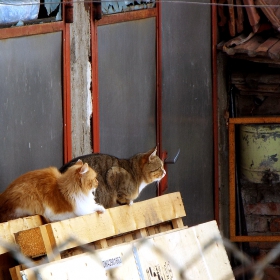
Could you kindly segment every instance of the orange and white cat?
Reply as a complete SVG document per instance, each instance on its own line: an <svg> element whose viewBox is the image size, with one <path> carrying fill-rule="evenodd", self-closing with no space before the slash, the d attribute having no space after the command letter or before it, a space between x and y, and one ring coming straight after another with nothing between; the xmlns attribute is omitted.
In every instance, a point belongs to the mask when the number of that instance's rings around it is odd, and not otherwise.
<svg viewBox="0 0 280 280"><path fill-rule="evenodd" d="M96 172L86 164L79 160L64 173L60 173L57 168L53 167L31 171L22 175L12 182L4 192L0 196L0 222L4 222L18 218L37 214L43 216L47 222L52 222L88 214L95 212L104 212L105 208L95 202L95 192L98 185L97 176Z"/></svg>

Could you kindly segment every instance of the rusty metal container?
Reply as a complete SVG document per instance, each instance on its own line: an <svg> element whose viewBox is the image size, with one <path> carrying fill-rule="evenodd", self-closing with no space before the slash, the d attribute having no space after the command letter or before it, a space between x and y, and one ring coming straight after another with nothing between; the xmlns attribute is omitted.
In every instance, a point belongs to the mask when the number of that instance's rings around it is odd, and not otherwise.
<svg viewBox="0 0 280 280"><path fill-rule="evenodd" d="M279 182L280 168L280 124L253 124L251 125L240 125L239 142L239 165L242 178L254 183L268 183L270 184Z"/></svg>

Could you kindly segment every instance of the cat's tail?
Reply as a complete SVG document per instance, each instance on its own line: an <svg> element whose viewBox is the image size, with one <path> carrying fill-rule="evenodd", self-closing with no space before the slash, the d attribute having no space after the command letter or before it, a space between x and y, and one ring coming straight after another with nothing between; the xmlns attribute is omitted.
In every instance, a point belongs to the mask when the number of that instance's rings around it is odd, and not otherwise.
<svg viewBox="0 0 280 280"><path fill-rule="evenodd" d="M77 157L73 159L61 167L59 169L60 172L62 173L66 172L67 169L75 164L78 160L82 160L83 162L83 158L85 158L89 156L90 155L83 155L78 157Z"/></svg>
<svg viewBox="0 0 280 280"><path fill-rule="evenodd" d="M60 172L61 173L67 172L65 171L70 167L75 164L76 160L75 163L72 159L71 161L67 163L61 167L60 168L59 170Z"/></svg>

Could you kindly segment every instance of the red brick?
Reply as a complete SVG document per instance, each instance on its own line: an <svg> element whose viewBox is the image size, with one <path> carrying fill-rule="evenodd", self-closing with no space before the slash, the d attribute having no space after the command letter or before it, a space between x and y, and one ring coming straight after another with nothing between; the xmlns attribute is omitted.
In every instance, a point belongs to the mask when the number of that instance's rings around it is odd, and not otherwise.
<svg viewBox="0 0 280 280"><path fill-rule="evenodd" d="M280 218L273 218L272 220L271 218L270 225L270 231L273 232L280 232Z"/></svg>
<svg viewBox="0 0 280 280"><path fill-rule="evenodd" d="M253 215L251 215L246 218L247 225L247 229L249 233L258 232L267 232L269 228L268 227L268 223L267 219L269 219L265 216Z"/></svg>
<svg viewBox="0 0 280 280"><path fill-rule="evenodd" d="M245 206L245 212L246 214L265 215L280 215L280 203L268 202L270 203L265 203L249 204Z"/></svg>
<svg viewBox="0 0 280 280"><path fill-rule="evenodd" d="M261 249L262 250L266 250L268 251L273 248L279 243L277 242L251 242L248 244L252 247L257 247Z"/></svg>

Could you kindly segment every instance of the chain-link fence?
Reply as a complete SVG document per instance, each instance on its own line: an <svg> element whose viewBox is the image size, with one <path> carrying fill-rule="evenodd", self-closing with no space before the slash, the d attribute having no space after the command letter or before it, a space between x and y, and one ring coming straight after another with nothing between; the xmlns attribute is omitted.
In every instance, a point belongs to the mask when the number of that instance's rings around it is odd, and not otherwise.
<svg viewBox="0 0 280 280"><path fill-rule="evenodd" d="M171 251L166 251L166 247L155 243L152 237L135 240L131 243L127 243L128 247L124 248L116 247L121 250L121 258L116 257L107 260L101 259L99 252L101 251L105 252L107 250L95 250L93 245L89 244L83 244L74 237L70 237L57 247L53 251L54 256L60 256L62 250L68 243L75 242L80 251L86 253L82 255L77 255L72 258L72 269L80 270L79 266L75 267L75 257L84 255L91 257L92 262L87 263L93 267L98 267L103 266L104 274L104 279L136 279L134 276L127 274L120 277L118 271L118 267L125 264L129 259L133 259L140 280L148 279L153 280L182 279L186 280L195 279L211 279L215 280L246 279L259 280L264 279L264 270L280 256L280 244L278 244L264 257L257 261L254 260L234 244L227 239L217 236L212 238L208 242L201 245L201 251L196 251L190 253L191 248L187 246L183 248L190 257L182 261L182 257ZM0 246L6 248L15 259L26 268L31 268L35 275L35 279L57 279L59 278L47 277L40 272L48 262L47 257L42 257L38 262L38 259L34 260L23 255L17 245L7 243L0 239ZM228 267L231 273L218 273L214 276L211 270L211 263L207 263L206 256L207 252L218 246L224 247L231 262ZM144 256L138 253L145 247L146 258L153 254L165 260L163 265L156 265L147 267L143 266ZM204 268L206 271L207 278L193 278L193 271L200 269L201 263L204 263ZM276 270L270 274L270 279L280 279L280 273ZM223 267L218 258L212 262L218 267ZM30 279L23 271L21 279ZM92 274L90 279L102 279ZM69 276L64 279L74 279ZM109 250L114 247L106 249Z"/></svg>

